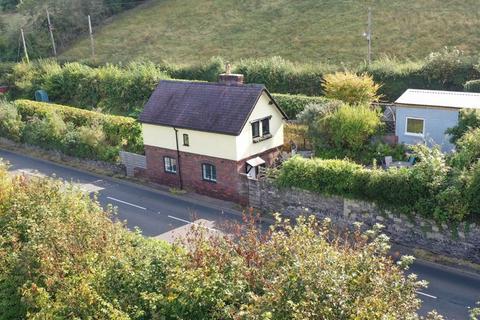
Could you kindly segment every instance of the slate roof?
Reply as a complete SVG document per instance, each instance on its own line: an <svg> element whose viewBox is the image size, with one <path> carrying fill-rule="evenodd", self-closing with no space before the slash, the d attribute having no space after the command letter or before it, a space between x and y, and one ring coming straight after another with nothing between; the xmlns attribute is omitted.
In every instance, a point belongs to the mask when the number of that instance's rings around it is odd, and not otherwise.
<svg viewBox="0 0 480 320"><path fill-rule="evenodd" d="M239 135L261 95L264 91L286 118L285 114L279 107L263 85L254 84L228 85L217 83L195 82L162 80L148 101L139 117L140 122L174 127L232 135Z"/></svg>
<svg viewBox="0 0 480 320"><path fill-rule="evenodd" d="M462 92L451 91L429 90L407 89L395 102L396 104L409 105L422 106L441 107L458 109L465 108L469 108L480 109L480 93Z"/></svg>

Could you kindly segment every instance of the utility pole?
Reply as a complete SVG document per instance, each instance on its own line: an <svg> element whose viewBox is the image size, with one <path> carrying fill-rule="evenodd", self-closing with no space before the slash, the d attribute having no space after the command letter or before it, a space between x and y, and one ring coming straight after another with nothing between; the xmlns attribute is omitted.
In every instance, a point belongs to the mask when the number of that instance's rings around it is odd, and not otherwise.
<svg viewBox="0 0 480 320"><path fill-rule="evenodd" d="M368 14L367 31L363 33L363 35L367 40L368 47L367 52L367 61L368 67L371 63L371 58L372 52L371 48L372 36L372 16L371 7L369 7L368 10Z"/></svg>
<svg viewBox="0 0 480 320"><path fill-rule="evenodd" d="M89 31L91 43L92 59L95 60L95 52L94 41L93 32L92 28L91 19L90 15L88 15L88 19Z"/></svg>
<svg viewBox="0 0 480 320"><path fill-rule="evenodd" d="M27 50L25 38L24 33L23 27L21 30L21 35L23 46L25 58L26 62L29 63L29 58Z"/></svg>
<svg viewBox="0 0 480 320"><path fill-rule="evenodd" d="M47 19L50 36L51 39L54 56L57 57L57 53L55 41L53 33L53 27L51 23L50 16L48 9L46 9Z"/></svg>

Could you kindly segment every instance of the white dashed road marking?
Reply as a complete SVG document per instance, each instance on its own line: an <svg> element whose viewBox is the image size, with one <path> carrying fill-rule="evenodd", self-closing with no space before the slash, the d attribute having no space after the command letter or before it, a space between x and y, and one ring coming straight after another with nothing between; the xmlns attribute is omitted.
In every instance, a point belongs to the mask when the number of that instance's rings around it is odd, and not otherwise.
<svg viewBox="0 0 480 320"><path fill-rule="evenodd" d="M146 210L146 208L138 205L134 204L118 199L111 197L107 197L108 199L124 204L137 208L144 210Z"/></svg>
<svg viewBox="0 0 480 320"><path fill-rule="evenodd" d="M432 295L427 294L419 291L416 292L419 294L433 299L437 299L437 297Z"/></svg>

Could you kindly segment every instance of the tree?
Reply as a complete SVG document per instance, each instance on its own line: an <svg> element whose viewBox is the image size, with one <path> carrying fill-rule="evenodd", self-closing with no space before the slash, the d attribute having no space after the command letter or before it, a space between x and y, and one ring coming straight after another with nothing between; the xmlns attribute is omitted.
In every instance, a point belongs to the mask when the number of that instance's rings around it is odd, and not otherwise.
<svg viewBox="0 0 480 320"><path fill-rule="evenodd" d="M378 91L381 86L375 83L372 76L366 74L356 75L355 73L347 72L337 72L333 74L329 74L324 77L324 93L327 98L337 99L351 105L359 105L370 104L379 100L380 97Z"/></svg>

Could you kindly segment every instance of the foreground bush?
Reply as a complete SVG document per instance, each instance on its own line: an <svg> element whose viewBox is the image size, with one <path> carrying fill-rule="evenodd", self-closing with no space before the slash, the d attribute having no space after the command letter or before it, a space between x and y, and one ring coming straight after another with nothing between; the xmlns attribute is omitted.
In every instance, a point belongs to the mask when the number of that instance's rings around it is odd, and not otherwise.
<svg viewBox="0 0 480 320"><path fill-rule="evenodd" d="M312 218L299 218L295 224L280 220L267 232L261 232L251 220L228 236L220 234L207 235L202 227L194 227L185 241L188 251L128 231L120 224L110 222L111 213L103 211L89 196L62 183L49 180L8 176L3 163L0 167L0 319L7 319L240 319L418 319L417 311L421 303L415 292L425 285L413 276L403 274L411 260L407 257L396 263L388 256L388 238L379 234L379 227L366 233L354 232L347 237L350 241L331 241L336 238L327 221L322 223Z"/></svg>
<svg viewBox="0 0 480 320"><path fill-rule="evenodd" d="M138 234L127 231L122 225L110 222L111 212L104 212L99 205L91 200L89 195L51 180L28 180L23 177L9 177L4 164L0 164L0 319L64 319L68 318L87 319L152 319L154 310L149 309L148 297L142 294L165 287L167 265L175 259L174 250L163 243L145 238Z"/></svg>
<svg viewBox="0 0 480 320"><path fill-rule="evenodd" d="M0 134L5 137L17 141L23 142L45 148L60 151L68 155L79 157L113 162L117 161L119 151L123 150L138 153L143 153L143 142L140 125L132 118L108 115L97 112L59 105L36 102L28 100L18 100L13 103L4 102L0 104Z"/></svg>

